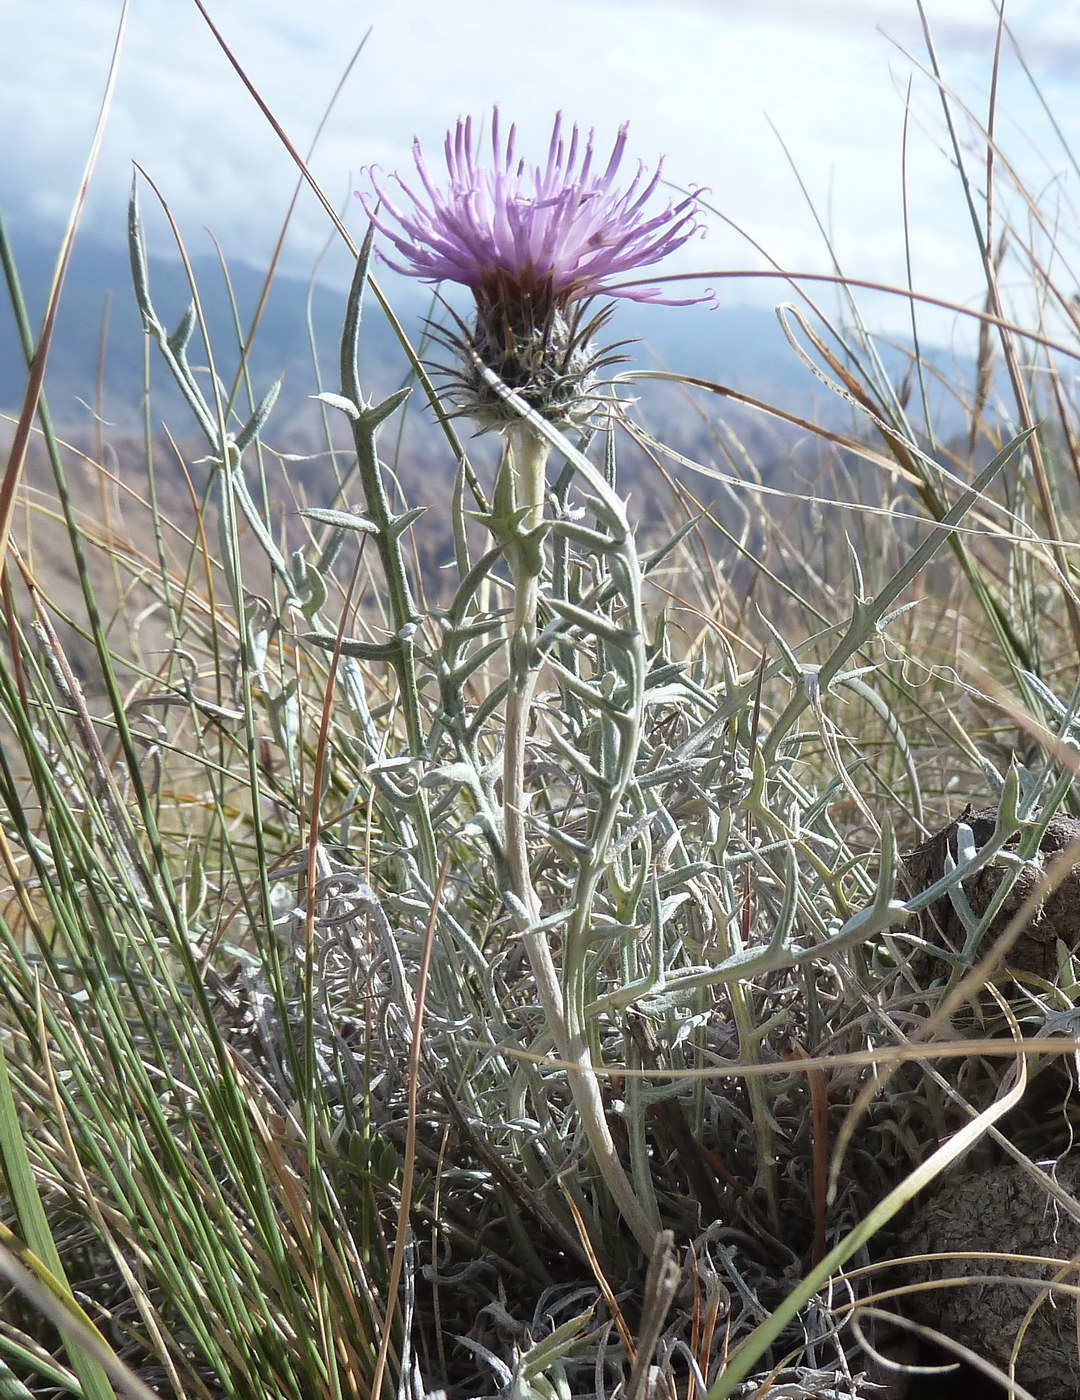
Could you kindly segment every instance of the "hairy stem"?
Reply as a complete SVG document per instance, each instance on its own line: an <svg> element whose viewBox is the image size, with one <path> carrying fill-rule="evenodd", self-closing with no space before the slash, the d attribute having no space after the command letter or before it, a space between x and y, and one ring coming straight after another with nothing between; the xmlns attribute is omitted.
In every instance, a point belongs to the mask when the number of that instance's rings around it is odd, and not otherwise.
<svg viewBox="0 0 1080 1400"><path fill-rule="evenodd" d="M526 832L525 751L530 709L537 680L537 607L543 558L537 532L542 522L546 463L551 447L525 423L509 434L508 458L503 467L512 471L516 522L507 554L514 587L514 613L509 642L509 684L506 707L503 777L503 813L507 871L522 928L523 941L549 1028L568 1067L567 1074L581 1123L598 1167L619 1210L644 1251L651 1253L657 1228L645 1212L618 1157L607 1121L577 996L568 996L560 980L545 932L537 927L542 912L529 867Z"/></svg>
<svg viewBox="0 0 1080 1400"><path fill-rule="evenodd" d="M540 905L530 877L526 832L525 754L530 710L537 679L537 667L533 659L537 635L537 608L542 560L539 546L526 539L542 522L546 463L551 448L525 425L512 433L508 445L518 519L514 533L516 538L508 554L514 588L514 611L509 643L509 686L507 696L503 764L504 833L511 890L534 922L540 918Z"/></svg>

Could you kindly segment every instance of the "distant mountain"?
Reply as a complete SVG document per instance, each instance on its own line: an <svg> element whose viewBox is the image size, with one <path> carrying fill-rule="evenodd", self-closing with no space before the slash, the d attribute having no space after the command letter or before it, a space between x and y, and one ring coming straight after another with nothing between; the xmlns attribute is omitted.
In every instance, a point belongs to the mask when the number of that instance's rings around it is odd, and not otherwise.
<svg viewBox="0 0 1080 1400"><path fill-rule="evenodd" d="M138 423L143 381L144 339L131 287L131 274L125 250L81 239L77 245L65 286L49 360L48 393L53 414L60 423L88 422L86 405L94 402L100 356L103 362L103 406L105 419L119 427ZM715 379L751 395L781 401L790 412L807 413L828 394L792 353L770 310L748 306L675 308L621 303L612 322L612 338L636 337L628 352L640 368L665 368ZM317 348L328 388L337 389L336 357L345 297L340 290L280 275L274 278L248 364L256 396L277 378L283 381L278 421L290 419L314 390L311 341ZM219 372L227 381L236 370L238 338L226 282L217 260L201 257L192 264ZM363 334L363 357L374 394L403 381L407 363L387 321L371 301ZM23 238L16 248L18 272L35 328L39 325L53 271L55 247ZM151 291L159 316L171 330L192 297L181 263L150 258ZM21 402L26 373L6 301L0 304L0 408L9 412ZM263 288L263 274L240 262L228 269L241 327L245 334ZM394 309L411 335L417 338L431 301L428 288L400 282ZM172 402L159 359L151 358L154 388ZM193 363L206 362L202 347L192 352Z"/></svg>
<svg viewBox="0 0 1080 1400"><path fill-rule="evenodd" d="M141 428L145 361L152 383L152 427L166 422L192 462L204 454L191 413L171 381L156 346L148 356L135 302L126 251L83 240L76 247L50 352L45 389L54 419L72 441L90 443L100 359L104 430L115 437ZM817 379L790 347L772 311L754 306L668 307L623 302L618 304L609 327L612 340L634 337L627 369L665 368L717 382L735 391L780 406L785 413L878 440L874 426ZM288 457L288 486L312 504L326 503L336 476L330 465L312 355L317 354L324 389L338 390L338 343L345 301L344 291L282 275L273 280L247 362L252 396L257 401L277 379L282 391L264 436ZM634 412L663 443L724 473L806 490L835 452L796 427L723 397L649 380L627 386L623 396L640 401ZM230 267L228 283L217 260L200 256L192 266L219 376L230 387L239 361L238 347L263 293L264 274L239 261ZM418 397L393 427L393 465L409 494L432 504L447 497L454 459L433 434L431 417ZM368 298L361 335L362 378L368 397L376 399L409 380L408 360L374 298ZM15 248L19 274L35 328L41 322L56 249L24 236ZM171 331L177 325L192 295L181 263L151 257L148 271L156 312ZM0 410L10 414L21 405L27 375L7 303L0 298ZM620 448L620 480L645 515L659 508L655 471L646 453L630 445ZM392 285L395 312L416 344L433 301L430 288L398 278ZM958 431L963 418L939 382L934 389L945 408L936 425L942 437ZM699 501L718 501L725 488L675 468ZM900 381L911 361L904 347L878 347L890 374ZM848 488L859 493L878 472L853 458L845 466ZM928 354L931 382L959 372L947 356ZM478 464L491 463L491 438L468 442ZM207 355L197 334L191 349L191 364L205 367ZM348 438L338 414L329 414L337 442ZM969 366L958 369L971 382Z"/></svg>
<svg viewBox="0 0 1080 1400"><path fill-rule="evenodd" d="M103 363L103 408L106 419L116 427L134 426L139 420L144 374L144 335L136 306L127 251L84 240L77 244L62 296L58 322L50 348L47 389L54 417L61 423L88 422L83 404L93 404L100 357ZM281 277L273 282L249 361L256 397L277 378L283 379L284 405L313 392L307 309L309 288L301 281ZM218 262L202 257L192 265L220 376L230 381L238 361L238 338L227 283ZM53 271L55 247L24 240L16 248L17 268L35 329L39 325ZM151 257L149 266L151 292L158 315L171 331L192 298L186 274L180 263ZM21 402L27 372L17 345L7 303L0 305L0 407L9 411ZM332 356L344 298L317 285L311 292L311 328L323 355ZM264 277L241 262L228 269L241 329L245 334L262 291ZM150 358L155 397L163 391L163 403L175 404L160 357ZM207 356L196 335L190 357L194 365L205 365Z"/></svg>
<svg viewBox="0 0 1080 1400"><path fill-rule="evenodd" d="M101 361L101 408L110 463L137 487L145 472L140 436L145 365L149 365L153 430L166 422L198 491L206 480L205 451L189 409L172 383L156 346L148 347L136 309L126 251L83 240L76 248L49 357L45 393L63 435L96 460L94 406ZM671 383L647 381L627 385L622 396L639 401L632 413L658 440L708 467L704 475L666 463L672 475L754 554L759 540L753 484L876 503L892 486L879 470L796 427L722 397ZM270 466L269 496L287 532L301 536L288 520L298 504L329 504L351 457L344 419L329 411L333 442L345 451L331 460L320 407L311 398L319 386L311 356L317 355L324 389L338 390L337 358L346 293L330 286L280 275L273 280L248 359L251 393L256 400L279 378L282 392L264 433L265 442L281 454ZM819 380L791 349L772 311L751 306L669 307L620 303L609 326L611 340L638 337L626 350L634 369L664 368L700 377L783 409L785 413L880 441L873 426ZM453 553L450 500L454 461L422 401L418 398L383 431L382 450L406 501L429 507L413 538L431 589L441 587L439 569ZM239 346L262 295L264 275L242 262L230 267L228 283L215 259L201 257L192 265L219 376L229 387L239 361ZM408 361L387 320L372 297L366 307L361 337L362 380L368 397L376 399L409 380ZM623 441L618 448L620 490L629 496L635 518L650 529L679 514L648 450ZM53 270L55 247L24 238L15 246L19 274L34 326L39 325ZM21 405L27 376L7 301L0 297L0 411L11 414ZM149 266L151 292L160 319L172 331L192 297L182 264L152 257ZM395 312L416 344L432 306L431 289L402 280L392 286ZM171 451L158 453L158 493L171 519L183 520L190 510L187 481ZM811 534L846 518L790 499L782 504L786 530L798 516ZM469 424L457 424L483 480L490 481L494 440L469 438ZM971 383L971 368L936 352L926 356L930 382L959 374ZM99 480L75 462L79 499L92 520L98 508ZM50 577L59 581L66 567L63 541L51 550L40 525L38 557L50 556ZM910 356L902 346L877 348L897 383L909 368ZM32 453L27 480L48 494L51 479L40 453ZM937 419L939 435L956 434L963 417L955 406ZM193 366L206 366L206 350L197 335L190 351ZM716 536L717 558L731 553ZM746 484L721 484L716 473ZM941 381L934 392L949 402Z"/></svg>

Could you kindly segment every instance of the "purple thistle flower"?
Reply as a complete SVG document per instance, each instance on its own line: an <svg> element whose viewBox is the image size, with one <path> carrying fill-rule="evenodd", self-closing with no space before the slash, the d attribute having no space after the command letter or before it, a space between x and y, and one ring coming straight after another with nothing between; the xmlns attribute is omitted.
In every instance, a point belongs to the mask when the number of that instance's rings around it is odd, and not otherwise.
<svg viewBox="0 0 1080 1400"><path fill-rule="evenodd" d="M589 341L610 314L610 306L588 320L583 314L584 303L598 295L674 305L710 299L713 294L677 301L662 297L658 288L617 280L661 260L703 229L697 214L698 190L650 215L646 209L662 176L662 161L650 176L641 163L623 191L614 185L626 144L627 125L621 126L605 169L594 170L593 132L583 140L575 124L565 138L560 114L555 117L546 165L530 167L515 154L516 126L502 142L497 107L491 125L492 164L482 164L470 117L447 134L444 149L449 182L444 190L431 178L418 141L412 147L420 187L414 190L399 174L392 177L408 204L369 171L373 194L358 194L373 225L392 243L399 257L380 255L397 272L431 281L453 281L471 288L478 309L475 329L445 338L465 359L462 407L489 426L501 424L506 412L474 372L477 358L553 421L584 421L598 405L589 394L597 369L612 357L598 358Z"/></svg>
<svg viewBox="0 0 1080 1400"><path fill-rule="evenodd" d="M384 259L397 271L432 281L450 280L470 287L479 302L505 298L511 289L540 309L604 294L639 301L665 301L656 287L611 284L608 280L656 263L700 231L696 191L648 217L643 210L661 182L662 161L650 178L641 163L626 190L613 188L626 145L627 125L621 126L605 170L593 173L593 132L582 145L576 124L565 141L560 113L555 117L546 166L529 168L515 156L516 126L502 145L497 107L491 126L492 166L480 165L471 117L459 122L443 146L450 183L444 194L431 178L418 141L412 147L423 195L415 192L398 174L392 177L413 207L404 211L370 171L374 196L360 196L370 220L395 246L405 262Z"/></svg>

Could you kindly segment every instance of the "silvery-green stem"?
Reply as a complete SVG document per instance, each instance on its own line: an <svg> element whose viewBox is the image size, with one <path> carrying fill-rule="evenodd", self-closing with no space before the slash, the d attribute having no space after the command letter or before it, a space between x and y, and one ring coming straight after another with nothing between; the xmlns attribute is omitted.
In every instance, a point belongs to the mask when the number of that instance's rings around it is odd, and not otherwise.
<svg viewBox="0 0 1080 1400"><path fill-rule="evenodd" d="M508 648L509 683L506 702L503 765L503 824L507 870L511 890L531 926L539 922L542 908L531 878L526 831L525 752L531 703L537 681L537 669L533 656L537 632L537 608L541 562L539 550L529 550L521 537L536 529L542 521L546 462L551 448L524 426L508 435L506 468L512 473L515 523L506 553L514 587L514 610ZM565 1041L563 1000L557 972L544 934L526 927L522 933L546 1019L562 1051Z"/></svg>
<svg viewBox="0 0 1080 1400"><path fill-rule="evenodd" d="M608 1126L578 998L565 995L545 933L536 927L543 911L530 874L526 831L525 752L530 709L539 670L536 658L537 612L542 556L537 532L542 522L546 463L551 447L524 423L509 433L508 458L503 467L512 471L516 521L506 553L514 587L514 612L509 644L509 682L506 706L503 777L503 811L506 858L512 894L529 921L522 928L523 942L548 1024L564 1061L579 1117L597 1165L619 1210L645 1252L651 1253L656 1233L618 1157Z"/></svg>
<svg viewBox="0 0 1080 1400"><path fill-rule="evenodd" d="M541 563L540 548L530 549L522 537L537 529L542 520L546 462L551 448L525 425L510 435L508 464L513 476L517 520L513 545L507 550L514 588L514 604L508 656L509 682L506 705L503 765L503 798L506 857L512 891L535 922L540 916L540 905L530 877L526 833L525 753L530 710L538 673L533 658L537 633L537 609Z"/></svg>

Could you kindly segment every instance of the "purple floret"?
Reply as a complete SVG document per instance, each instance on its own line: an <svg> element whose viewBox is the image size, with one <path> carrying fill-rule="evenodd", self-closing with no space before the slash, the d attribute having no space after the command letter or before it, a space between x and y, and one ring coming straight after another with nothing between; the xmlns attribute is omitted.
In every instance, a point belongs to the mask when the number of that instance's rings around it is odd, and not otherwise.
<svg viewBox="0 0 1080 1400"><path fill-rule="evenodd" d="M597 295L676 305L651 286L610 282L658 262L701 230L696 191L650 215L645 211L661 180L662 162L650 176L641 163L626 189L614 186L625 148L627 127L621 126L605 169L594 172L593 132L583 142L576 124L565 138L560 114L555 118L546 165L529 167L515 155L516 128L512 126L503 143L497 108L491 126L492 164L480 164L471 118L463 119L447 136L444 149L449 182L444 190L431 178L418 141L412 146L419 184L415 189L398 175L392 177L405 200L369 171L372 193L360 195L368 216L401 256L383 258L396 271L431 281L454 281L472 289L479 307L528 305L535 317Z"/></svg>

